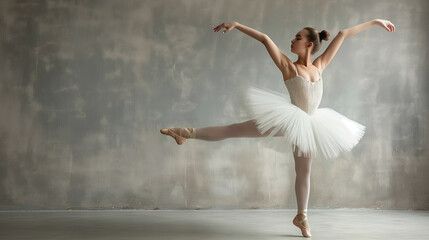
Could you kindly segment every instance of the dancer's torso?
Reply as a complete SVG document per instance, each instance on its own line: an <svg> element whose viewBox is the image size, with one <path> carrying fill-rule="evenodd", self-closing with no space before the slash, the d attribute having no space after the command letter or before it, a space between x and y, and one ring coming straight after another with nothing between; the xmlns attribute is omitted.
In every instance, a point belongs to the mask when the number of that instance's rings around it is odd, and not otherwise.
<svg viewBox="0 0 429 240"><path fill-rule="evenodd" d="M320 104L323 93L323 80L319 70L319 80L314 82L308 80L299 75L296 66L294 66L297 75L284 81L290 95L292 104L296 105L298 107L304 111L309 114L313 114Z"/></svg>

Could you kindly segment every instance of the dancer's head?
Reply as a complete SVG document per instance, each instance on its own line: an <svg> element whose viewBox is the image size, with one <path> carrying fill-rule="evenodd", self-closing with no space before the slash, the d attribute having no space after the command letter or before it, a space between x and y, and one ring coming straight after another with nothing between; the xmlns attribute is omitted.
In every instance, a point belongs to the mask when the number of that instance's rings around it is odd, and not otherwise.
<svg viewBox="0 0 429 240"><path fill-rule="evenodd" d="M325 30L319 32L315 29L311 27L305 27L300 31L296 34L295 38L291 41L292 45L291 46L291 52L298 54L306 52L308 49L311 53L312 56L314 54L320 49L321 45L321 41L324 40L326 41L329 40L330 34Z"/></svg>

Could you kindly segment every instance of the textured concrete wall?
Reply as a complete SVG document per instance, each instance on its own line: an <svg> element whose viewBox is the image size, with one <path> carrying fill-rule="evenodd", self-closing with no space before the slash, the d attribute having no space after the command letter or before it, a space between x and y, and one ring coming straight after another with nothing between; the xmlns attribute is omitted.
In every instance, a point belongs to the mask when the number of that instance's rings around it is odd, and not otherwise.
<svg viewBox="0 0 429 240"><path fill-rule="evenodd" d="M320 107L329 107L367 126L366 134L356 148L334 160L323 162L314 159L309 208L352 207L404 208L429 208L428 123L428 8L428 1L248 1L21 1L8 0L0 2L0 209L133 208L148 209L243 208L296 208L294 188L294 165L292 156L284 156L262 146L261 139L241 138L212 142L190 140L181 146L158 132L161 127L225 125L240 121L241 112L236 94L241 85L248 82L286 92L280 74L263 46L259 42L236 30L224 35L212 31L213 27L225 21L237 21L268 34L289 58L295 60L296 56L289 51L290 41L299 30L306 26L329 30L332 39L339 30L376 18L387 18L396 25L395 34L375 27L346 40L335 58L324 72L324 96ZM319 54L327 47L326 41Z"/></svg>

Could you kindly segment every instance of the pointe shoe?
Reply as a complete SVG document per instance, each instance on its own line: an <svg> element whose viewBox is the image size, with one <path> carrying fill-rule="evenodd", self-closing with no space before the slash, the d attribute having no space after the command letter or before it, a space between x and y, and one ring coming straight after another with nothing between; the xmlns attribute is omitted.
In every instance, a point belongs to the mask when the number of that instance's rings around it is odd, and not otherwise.
<svg viewBox="0 0 429 240"><path fill-rule="evenodd" d="M195 138L195 128L164 128L160 130L161 133L165 135L169 135L169 136L173 137L178 145L182 145L188 138ZM174 132L173 129L176 130L177 133Z"/></svg>
<svg viewBox="0 0 429 240"><path fill-rule="evenodd" d="M295 217L293 220L293 224L299 228L300 228L303 236L306 237L311 237L311 234L308 222L307 220L306 211L297 211L299 212ZM299 215L304 216L300 218L298 217Z"/></svg>

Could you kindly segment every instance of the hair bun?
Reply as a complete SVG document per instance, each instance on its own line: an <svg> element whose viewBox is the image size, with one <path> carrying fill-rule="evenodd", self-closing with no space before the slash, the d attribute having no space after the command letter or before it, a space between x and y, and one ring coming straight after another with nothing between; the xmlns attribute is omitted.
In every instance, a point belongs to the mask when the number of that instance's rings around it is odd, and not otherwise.
<svg viewBox="0 0 429 240"><path fill-rule="evenodd" d="M325 41L329 40L330 35L329 32L325 31L327 30L322 30L324 31L319 32L319 37L320 41L325 40Z"/></svg>

